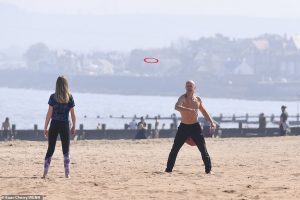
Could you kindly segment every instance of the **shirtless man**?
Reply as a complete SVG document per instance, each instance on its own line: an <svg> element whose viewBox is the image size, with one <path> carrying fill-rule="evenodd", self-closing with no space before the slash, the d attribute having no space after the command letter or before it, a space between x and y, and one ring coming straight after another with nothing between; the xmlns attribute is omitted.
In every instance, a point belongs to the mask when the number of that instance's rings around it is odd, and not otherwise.
<svg viewBox="0 0 300 200"><path fill-rule="evenodd" d="M175 106L175 110L179 111L181 115L181 122L178 128L177 134L176 134L172 148L168 158L167 167L164 172L172 172L176 159L178 153L180 149L183 145L188 137L191 137L194 141L198 148L201 153L202 159L204 163L205 167L205 171L208 175L211 171L211 161L208 153L206 147L204 137L201 130L201 127L198 121L198 111L199 109L208 122L210 122L212 128L215 128L215 124L214 124L212 119L207 112L204 107L200 98L200 97L194 95L195 89L195 85L194 81L190 80L186 82L186 93L179 98Z"/></svg>

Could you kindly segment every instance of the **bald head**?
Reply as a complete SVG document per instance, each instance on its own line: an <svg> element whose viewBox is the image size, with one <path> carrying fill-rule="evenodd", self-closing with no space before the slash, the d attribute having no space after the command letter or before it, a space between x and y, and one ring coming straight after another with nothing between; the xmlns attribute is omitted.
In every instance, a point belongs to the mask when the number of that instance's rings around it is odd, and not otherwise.
<svg viewBox="0 0 300 200"><path fill-rule="evenodd" d="M186 81L186 92L190 93L194 93L195 91L196 85L195 87L195 82L193 80L190 80Z"/></svg>
<svg viewBox="0 0 300 200"><path fill-rule="evenodd" d="M193 84L191 85L195 86L195 82L193 80L190 80L186 81L186 84Z"/></svg>

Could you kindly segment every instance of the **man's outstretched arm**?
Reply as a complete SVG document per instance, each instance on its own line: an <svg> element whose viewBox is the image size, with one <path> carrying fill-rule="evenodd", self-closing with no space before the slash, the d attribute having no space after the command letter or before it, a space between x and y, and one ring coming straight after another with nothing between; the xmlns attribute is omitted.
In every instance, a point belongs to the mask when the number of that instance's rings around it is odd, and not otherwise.
<svg viewBox="0 0 300 200"><path fill-rule="evenodd" d="M216 127L216 126L213 119L211 117L208 113L204 107L201 99L199 98L201 97L197 97L197 98L200 102L199 109L205 118L205 119L209 121L212 127Z"/></svg>

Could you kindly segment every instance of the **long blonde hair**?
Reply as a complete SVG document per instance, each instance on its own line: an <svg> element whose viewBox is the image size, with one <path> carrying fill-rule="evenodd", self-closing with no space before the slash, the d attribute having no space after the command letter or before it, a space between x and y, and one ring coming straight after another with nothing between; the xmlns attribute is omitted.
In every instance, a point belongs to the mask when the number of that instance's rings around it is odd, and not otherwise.
<svg viewBox="0 0 300 200"><path fill-rule="evenodd" d="M62 76L59 76L57 79L56 83L55 98L58 103L68 103L70 98L69 86L66 77Z"/></svg>

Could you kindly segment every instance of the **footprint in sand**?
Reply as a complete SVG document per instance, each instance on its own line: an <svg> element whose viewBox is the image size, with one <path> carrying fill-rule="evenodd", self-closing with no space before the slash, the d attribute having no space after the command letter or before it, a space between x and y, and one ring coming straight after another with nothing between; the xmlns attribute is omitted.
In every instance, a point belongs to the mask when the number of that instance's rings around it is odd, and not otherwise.
<svg viewBox="0 0 300 200"><path fill-rule="evenodd" d="M158 171L154 172L151 173L153 174L160 174L158 175L163 174L164 174L164 172Z"/></svg>
<svg viewBox="0 0 300 200"><path fill-rule="evenodd" d="M290 175L298 177L300 176L300 173L295 173Z"/></svg>
<svg viewBox="0 0 300 200"><path fill-rule="evenodd" d="M290 188L286 187L278 186L280 187L272 187L272 190L277 191L283 190L287 190Z"/></svg>
<svg viewBox="0 0 300 200"><path fill-rule="evenodd" d="M233 190L225 190L222 192L229 193L235 193L237 191Z"/></svg>

